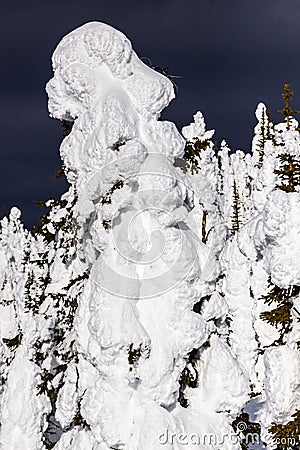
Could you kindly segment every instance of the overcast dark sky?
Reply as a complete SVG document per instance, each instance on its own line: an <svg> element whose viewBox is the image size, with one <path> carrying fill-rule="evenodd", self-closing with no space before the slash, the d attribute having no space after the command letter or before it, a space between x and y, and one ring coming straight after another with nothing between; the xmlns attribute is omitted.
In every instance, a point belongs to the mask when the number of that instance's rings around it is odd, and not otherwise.
<svg viewBox="0 0 300 450"><path fill-rule="evenodd" d="M60 167L58 151L62 131L58 122L48 117L47 102L44 85L52 76L50 60L54 48L65 34L86 22L96 20L105 22L123 31L129 37L138 56L150 58L153 65L170 68L169 73L183 77L176 80L178 87L178 95L163 116L175 122L179 128L190 122L194 113L199 109L204 113L208 127L216 129L216 143L225 135L232 149L240 148L249 151L253 127L255 123L254 111L258 101L263 101L271 108L274 117L278 118L276 111L281 105L281 92L283 83L290 82L296 94L294 106L300 108L300 0L154 0L146 2L139 0L29 0L25 1L5 0L0 8L0 111L1 145L0 212L15 205L23 209L26 225L31 226L37 219L40 212L33 204L33 200L41 200L60 195L66 188L64 181L54 181L54 171Z"/></svg>

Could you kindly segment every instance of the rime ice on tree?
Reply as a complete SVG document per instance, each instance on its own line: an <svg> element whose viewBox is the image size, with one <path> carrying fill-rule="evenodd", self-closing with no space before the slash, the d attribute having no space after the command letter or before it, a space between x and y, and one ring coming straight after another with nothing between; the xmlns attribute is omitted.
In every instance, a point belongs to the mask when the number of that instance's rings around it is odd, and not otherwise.
<svg viewBox="0 0 300 450"><path fill-rule="evenodd" d="M225 141L217 148L200 112L195 114L193 123L182 129L183 138L173 123L159 120L160 113L174 97L173 85L166 77L144 65L133 51L129 40L120 32L107 25L94 22L78 28L63 39L53 54L54 76L47 85L50 115L64 122L67 132L60 148L64 171L70 184L69 190L59 199L46 202L51 212L42 218L32 234L24 230L17 207L1 223L0 246L1 423L0 442L3 447L17 449L114 449L143 450L193 448L239 450L248 431L258 430L269 448L275 448L271 440L297 428L300 406L299 378L300 316L299 128L290 108L290 90L286 91L283 123L274 125L265 106L259 103L252 155L240 151L232 152Z"/></svg>
<svg viewBox="0 0 300 450"><path fill-rule="evenodd" d="M88 427L85 431L78 429L78 433L92 433L93 439L108 446L126 446L130 448L155 448L159 446L158 437L167 428L176 429L178 418L171 410L180 407L177 401L180 376L190 352L204 343L208 337L205 320L191 309L201 296L205 283L199 281L205 262L205 254L200 260L201 244L186 224L189 209L185 201L189 187L184 182L182 172L173 166L174 158L183 155L184 141L172 123L157 120L161 111L174 96L173 87L169 80L145 66L132 51L130 43L121 33L103 24L92 23L84 26L64 38L53 55L54 78L47 85L50 114L56 118L75 121L71 132L63 141L61 152L67 176L78 198L75 207L82 240L81 258L88 267L90 274L80 298L74 322L78 360L73 369L67 369L64 384L58 396L56 418L65 429L72 422L80 398L80 413ZM61 438L60 446L74 435L74 430ZM124 428L124 415L128 424Z"/></svg>

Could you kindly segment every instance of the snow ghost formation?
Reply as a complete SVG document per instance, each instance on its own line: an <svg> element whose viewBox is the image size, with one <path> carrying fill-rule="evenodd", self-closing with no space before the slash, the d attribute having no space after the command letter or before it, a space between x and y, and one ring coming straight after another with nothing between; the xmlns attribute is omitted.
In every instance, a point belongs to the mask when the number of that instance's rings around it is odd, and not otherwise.
<svg viewBox="0 0 300 450"><path fill-rule="evenodd" d="M17 207L1 223L0 246L1 419L0 442L4 449L141 450L200 448L231 450L247 448L250 439L259 448L278 448L278 429L299 419L300 331L299 322L300 262L300 138L297 121L291 117L276 126L272 123L263 104L259 105L251 155L239 151L232 153L224 140L218 150L212 140L214 130L207 130L201 112L196 113L192 123L179 132L173 123L160 120L160 113L175 96L171 80L142 63L132 49L130 41L120 32L105 24L93 22L80 27L63 38L53 54L53 77L47 84L50 116L64 122L69 130L60 147L64 172L71 187L59 200L49 200L45 205L51 209L32 233L24 229Z"/></svg>

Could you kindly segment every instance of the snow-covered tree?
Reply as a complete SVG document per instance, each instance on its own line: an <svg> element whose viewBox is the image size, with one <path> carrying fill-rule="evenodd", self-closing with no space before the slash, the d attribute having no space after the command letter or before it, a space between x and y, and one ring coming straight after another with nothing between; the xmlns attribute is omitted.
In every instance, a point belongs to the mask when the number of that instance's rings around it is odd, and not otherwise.
<svg viewBox="0 0 300 450"><path fill-rule="evenodd" d="M300 373L300 200L299 183L300 133L290 105L291 87L285 87L284 123L274 125L265 106L258 104L252 154L231 150L224 140L219 149L212 140L215 130L207 130L203 115L197 112L192 123L179 132L173 123L160 120L160 113L175 96L173 85L167 77L143 64L132 49L130 41L120 32L105 24L91 22L63 37L52 58L54 75L47 85L50 116L60 120L65 131L61 147L62 171L69 183L69 190L58 200L52 199L42 204L50 209L31 233L24 229L20 212L16 207L1 221L0 242L1 425L0 442L4 449L140 450L173 449L282 449L295 444L287 438L296 438L300 407L299 377Z"/></svg>

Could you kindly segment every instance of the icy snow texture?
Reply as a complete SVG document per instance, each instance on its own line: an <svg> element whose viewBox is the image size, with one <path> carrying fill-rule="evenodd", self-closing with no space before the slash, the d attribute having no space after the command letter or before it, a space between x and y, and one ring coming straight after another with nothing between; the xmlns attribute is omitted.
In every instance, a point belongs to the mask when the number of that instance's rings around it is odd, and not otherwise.
<svg viewBox="0 0 300 450"><path fill-rule="evenodd" d="M38 396L36 392L38 369L29 359L25 347L19 347L11 364L3 396L3 405L1 413L1 423L2 423L0 436L2 448L19 450L24 449L43 449L45 448L42 442L42 432L45 428L46 424L46 415L50 410L50 403L48 398L44 395ZM40 423L35 420L40 416Z"/></svg>
<svg viewBox="0 0 300 450"><path fill-rule="evenodd" d="M89 245L84 250L84 256L90 263L90 275L80 299L74 323L78 350L83 359L77 365L78 380L70 367L65 374L65 383L58 398L56 418L64 428L71 422L76 398L76 383L81 393L81 414L90 427L96 441L111 446L134 448L159 448L158 435L171 426L176 428L169 408L173 409L177 402L180 375L185 365L188 353L203 344L209 337L204 318L192 311L193 305L201 298L202 284L200 278L207 265L208 252L185 223L188 213L185 203L189 186L184 182L182 172L173 166L174 157L183 156L184 140L171 122L157 121L161 111L174 96L173 86L169 80L145 66L135 55L127 38L107 25L91 22L65 37L54 52L53 59L54 77L47 85L50 115L60 119L75 120L71 134L62 142L61 153L69 181L74 185L78 198L76 208L78 224L90 231ZM141 353L133 368L127 361L130 345ZM111 224L107 232L103 235L103 221ZM111 189L109 202L102 201ZM114 188L120 179L123 185ZM85 376L87 369L90 373L88 381Z"/></svg>
<svg viewBox="0 0 300 450"><path fill-rule="evenodd" d="M175 96L171 81L142 63L132 49L130 41L120 32L105 24L93 22L79 28L63 38L53 54L54 75L47 85L50 116L73 123L71 133L62 141L60 151L70 188L59 202L49 201L50 214L35 236L23 230L20 211L15 207L1 222L0 247L0 342L2 388L1 392L1 444L3 448L43 449L52 444L55 449L90 450L126 449L130 450L185 449L201 448L208 449L237 450L241 448L231 422L245 409L252 420L261 422L263 439L270 441L268 429L273 422L286 423L299 408L299 355L300 329L297 312L300 308L299 296L293 298L292 329L284 335L280 347L273 346L281 331L261 320L260 314L273 308L261 299L270 291L269 281L280 288L299 286L300 234L300 193L278 190L279 178L274 172L279 166L278 154L300 155L300 139L296 121L274 125L269 122L267 110L263 103L257 106L252 155L237 151L233 154L224 140L218 151L212 141L214 130L207 130L202 113L197 112L192 123L179 133L173 123L159 120L160 113ZM200 169L197 174L179 169L180 159L184 154L185 140L203 143L198 159ZM198 380L185 387L183 375L187 373ZM186 409L179 404L180 397L186 399Z"/></svg>

